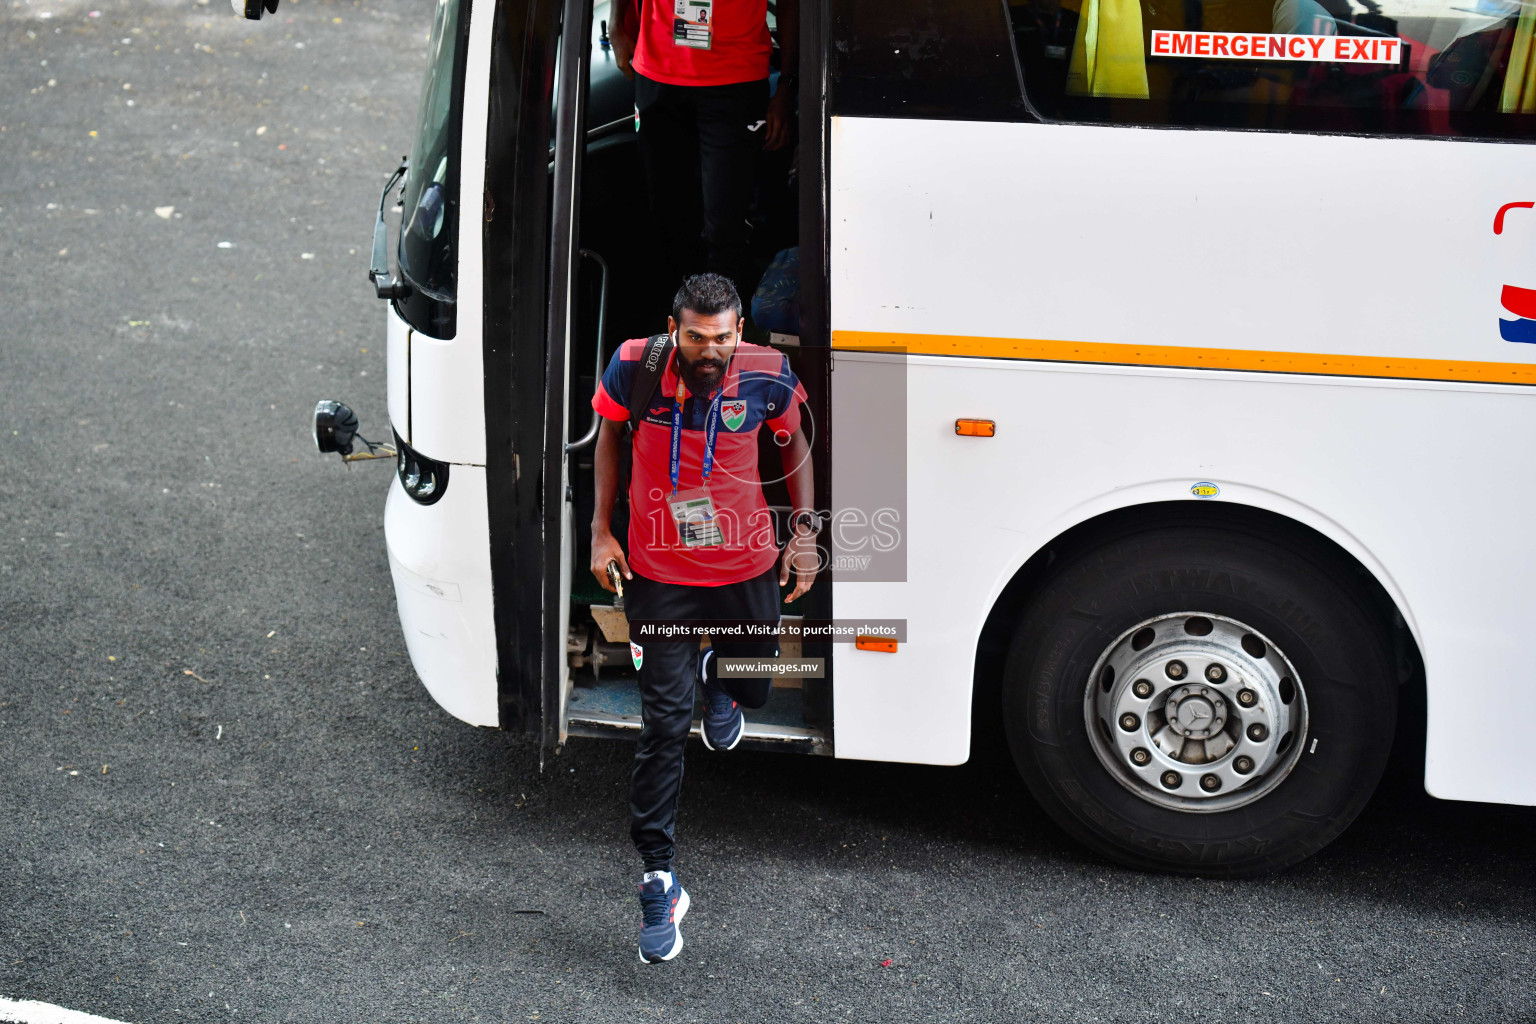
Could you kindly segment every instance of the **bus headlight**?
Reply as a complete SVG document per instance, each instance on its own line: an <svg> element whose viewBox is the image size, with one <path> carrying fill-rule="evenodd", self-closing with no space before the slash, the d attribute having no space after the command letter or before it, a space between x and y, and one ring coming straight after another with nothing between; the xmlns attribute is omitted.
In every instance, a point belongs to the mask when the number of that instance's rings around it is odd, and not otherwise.
<svg viewBox="0 0 1536 1024"><path fill-rule="evenodd" d="M424 505L430 505L440 500L446 490L449 477L449 464L425 457L400 440L397 435L395 439L397 471L403 490L415 501Z"/></svg>

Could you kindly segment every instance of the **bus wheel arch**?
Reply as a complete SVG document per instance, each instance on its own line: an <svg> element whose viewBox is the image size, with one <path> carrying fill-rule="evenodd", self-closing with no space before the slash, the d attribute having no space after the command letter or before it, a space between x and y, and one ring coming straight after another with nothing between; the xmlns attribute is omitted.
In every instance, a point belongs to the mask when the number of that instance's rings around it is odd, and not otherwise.
<svg viewBox="0 0 1536 1024"><path fill-rule="evenodd" d="M997 598L984 626L977 649L973 753L1009 756L1039 803L1073 836L1109 858L1134 867L1209 875L1256 874L1289 866L1327 844L1358 814L1377 784L1393 744L1399 691L1408 680L1422 686L1417 645L1399 610L1375 575L1341 545L1311 527L1270 511L1231 503L1172 502L1121 508L1070 528L1026 561ZM1250 733L1269 745L1249 743L1242 732L1253 725L1232 694L1200 694L1204 678L1181 687L1159 675L1155 687L1137 679L1152 701L1142 709L1123 681L1103 691L1128 706L1114 705L1099 722L1103 737L1091 736L1085 721L1094 721L1094 692L1080 689L1115 643L1128 644L1134 627L1179 615L1217 626L1212 637L1175 639L1206 646L1230 632L1228 649L1250 674L1264 672L1237 644L1244 633L1254 649L1276 647L1306 663L1306 672L1285 686L1292 695L1312 677L1323 690L1322 740L1333 754L1298 769L1310 781L1280 782L1306 755L1293 745L1256 770L1261 747L1273 754L1277 739L1261 727ZM1328 819L1310 830L1224 835L1216 803L1241 806L1254 785L1230 771L1236 757L1240 775L1268 781L1267 806L1286 817ZM1185 738L1172 717L1181 700L1193 715L1209 715L1232 736L1211 753L1200 730ZM1356 782L1327 787L1315 776L1324 765L1347 765ZM1145 728L1149 737L1134 744L1105 723L1124 713L1127 730ZM1109 578L1146 571L1164 582L1145 588ZM1159 777L1172 789L1124 799L1138 784L1156 791ZM1308 731L1301 711L1301 743L1314 749L1320 733ZM1278 668L1262 706L1278 705L1273 686L1286 672ZM1118 780L1108 759L1122 755L1128 760ZM1209 564L1168 581L1203 556ZM1261 704L1253 691L1241 695L1252 711ZM1162 764L1173 752L1195 765ZM1049 644L1055 661L1040 658L1040 644ZM1072 606L1067 594L1083 594L1084 606ZM1084 575L1088 558L1104 562ZM1183 813L1153 804L1185 804ZM1208 751L1213 771L1199 768ZM1071 647L1080 632L1087 649ZM1211 571L1231 563L1231 574Z"/></svg>

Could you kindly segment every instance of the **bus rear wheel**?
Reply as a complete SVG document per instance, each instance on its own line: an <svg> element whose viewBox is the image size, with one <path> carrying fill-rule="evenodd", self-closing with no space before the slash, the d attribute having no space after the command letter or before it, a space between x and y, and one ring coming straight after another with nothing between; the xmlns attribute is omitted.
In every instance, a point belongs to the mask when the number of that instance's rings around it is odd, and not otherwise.
<svg viewBox="0 0 1536 1024"><path fill-rule="evenodd" d="M1002 692L1005 728L1014 760L1031 793L1068 833L1111 860L1136 868L1231 878L1286 868L1323 848L1358 815L1378 783L1390 751L1398 703L1389 630L1366 580L1308 536L1268 537L1201 526L1163 528L1107 541L1063 557L1026 606L1005 664Z"/></svg>

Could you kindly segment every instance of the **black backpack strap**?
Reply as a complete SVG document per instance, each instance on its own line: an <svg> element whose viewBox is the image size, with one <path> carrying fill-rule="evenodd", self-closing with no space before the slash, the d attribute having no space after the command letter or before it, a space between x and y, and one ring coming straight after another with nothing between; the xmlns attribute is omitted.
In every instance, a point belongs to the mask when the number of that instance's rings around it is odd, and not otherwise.
<svg viewBox="0 0 1536 1024"><path fill-rule="evenodd" d="M672 343L671 334L658 334L648 339L631 383L631 390L628 404L630 433L634 432L640 423L660 381L669 359Z"/></svg>

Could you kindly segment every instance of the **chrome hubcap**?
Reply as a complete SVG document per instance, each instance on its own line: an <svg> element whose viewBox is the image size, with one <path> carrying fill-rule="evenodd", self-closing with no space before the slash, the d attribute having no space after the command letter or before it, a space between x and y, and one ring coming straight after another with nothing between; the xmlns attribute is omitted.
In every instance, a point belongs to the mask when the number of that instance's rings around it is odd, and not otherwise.
<svg viewBox="0 0 1536 1024"><path fill-rule="evenodd" d="M1128 790L1156 805L1191 812L1225 811L1254 802L1272 790L1291 771L1304 748L1308 722L1305 693L1294 667L1266 637L1238 621L1207 613L1185 612L1145 620L1123 633L1097 660L1085 690L1084 709L1091 744L1104 767Z"/></svg>

